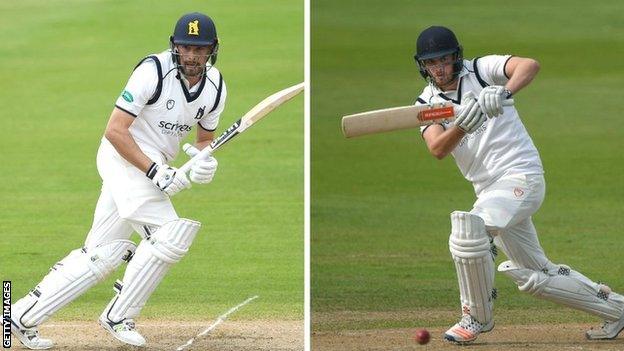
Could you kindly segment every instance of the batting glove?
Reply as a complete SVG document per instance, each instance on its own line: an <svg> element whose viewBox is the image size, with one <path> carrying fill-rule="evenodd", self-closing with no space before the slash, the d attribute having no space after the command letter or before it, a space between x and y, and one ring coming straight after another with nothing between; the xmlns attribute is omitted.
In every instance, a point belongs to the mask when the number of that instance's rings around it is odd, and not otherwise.
<svg viewBox="0 0 624 351"><path fill-rule="evenodd" d="M457 108L459 111L453 124L468 134L475 132L487 119L476 100L472 94L467 94L462 97L462 104Z"/></svg>
<svg viewBox="0 0 624 351"><path fill-rule="evenodd" d="M513 105L513 100L510 99L511 93L505 87L496 85L486 87L481 91L479 95L478 102L483 112L490 118L499 116L499 115L503 114L503 106L509 105Z"/></svg>
<svg viewBox="0 0 624 351"><path fill-rule="evenodd" d="M205 184L210 183L213 179L217 169L218 165L218 161L212 155L205 159L195 162L191 168L190 175L190 179L195 183L201 184ZM199 153L199 150L190 144L186 144L182 147L188 156L192 157Z"/></svg>
<svg viewBox="0 0 624 351"><path fill-rule="evenodd" d="M190 188L191 184L185 174L174 167L164 164L160 165L154 162L146 173L147 177L152 180L153 184L169 196L173 196L185 188Z"/></svg>

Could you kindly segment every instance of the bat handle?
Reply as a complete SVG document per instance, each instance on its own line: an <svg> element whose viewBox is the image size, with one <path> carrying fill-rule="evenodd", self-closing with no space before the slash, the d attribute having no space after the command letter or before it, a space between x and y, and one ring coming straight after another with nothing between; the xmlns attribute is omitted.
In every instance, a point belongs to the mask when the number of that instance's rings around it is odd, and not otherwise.
<svg viewBox="0 0 624 351"><path fill-rule="evenodd" d="M212 146L207 146L196 154L189 160L180 167L178 169L184 173L188 173L193 165L193 164L199 160L204 159L208 157L212 154L213 150ZM189 144L184 144L183 149L186 153L190 148L194 148L193 146Z"/></svg>
<svg viewBox="0 0 624 351"><path fill-rule="evenodd" d="M514 99L506 99L502 101L502 105L505 106L513 106L514 104Z"/></svg>

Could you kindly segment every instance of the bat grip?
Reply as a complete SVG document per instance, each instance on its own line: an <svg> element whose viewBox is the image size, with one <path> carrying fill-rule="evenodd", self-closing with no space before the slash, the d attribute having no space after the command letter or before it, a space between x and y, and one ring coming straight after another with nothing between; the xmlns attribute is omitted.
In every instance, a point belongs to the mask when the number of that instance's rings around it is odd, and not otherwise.
<svg viewBox="0 0 624 351"><path fill-rule="evenodd" d="M514 99L510 99L512 98L508 99L504 99L502 102L502 105L505 106L513 106L514 104Z"/></svg>
<svg viewBox="0 0 624 351"><path fill-rule="evenodd" d="M184 173L188 173L193 165L193 164L199 160L204 159L208 157L212 154L213 150L211 146L207 146L180 167L178 169ZM185 145L186 146L182 146L184 151L189 148Z"/></svg>

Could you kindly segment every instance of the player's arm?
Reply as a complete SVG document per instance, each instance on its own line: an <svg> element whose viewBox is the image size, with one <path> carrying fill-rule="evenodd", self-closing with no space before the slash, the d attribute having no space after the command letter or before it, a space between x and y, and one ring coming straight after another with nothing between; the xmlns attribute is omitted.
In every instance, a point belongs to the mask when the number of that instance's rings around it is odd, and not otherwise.
<svg viewBox="0 0 624 351"><path fill-rule="evenodd" d="M470 134L476 132L481 126L485 122L486 118L475 98L471 91L462 96L461 105L456 105L455 109L456 113L456 117L452 125L445 129L442 125L438 124L431 125L423 130L423 137L431 154L438 159L442 159L452 152L466 134Z"/></svg>
<svg viewBox="0 0 624 351"><path fill-rule="evenodd" d="M207 146L214 140L215 136L215 132L206 130L200 127L197 128L197 133L196 138L195 147L200 150L204 149Z"/></svg>
<svg viewBox="0 0 624 351"><path fill-rule="evenodd" d="M515 94L530 83L537 74L540 68L539 63L535 60L530 58L516 57L511 57L507 62L504 69L506 77L509 77L509 81L505 84L505 88L513 94Z"/></svg>
<svg viewBox="0 0 624 351"><path fill-rule="evenodd" d="M120 109L115 107L109 119L105 132L105 137L115 148L120 155L125 159L143 172L157 187L168 195L172 196L183 189L190 187L190 183L183 172L179 172L174 168L167 165L158 165L145 155L136 143L129 131L129 128L134 121L135 117Z"/></svg>
<svg viewBox="0 0 624 351"><path fill-rule="evenodd" d="M143 172L146 173L152 164L154 162L146 156L139 147L130 133L129 128L135 120L135 117L128 113L116 107L115 107L110 117L104 134L106 138L115 148L120 155L125 159Z"/></svg>
<svg viewBox="0 0 624 351"><path fill-rule="evenodd" d="M440 160L446 157L451 152L454 150L466 133L458 127L453 125L447 129L437 123L426 128L422 135L431 154L435 157Z"/></svg>
<svg viewBox="0 0 624 351"><path fill-rule="evenodd" d="M539 71L539 63L535 60L530 58L516 57L510 57L502 64L502 57L493 55L487 58L490 64L485 65L485 73L494 84L486 87L481 91L478 100L483 112L489 117L496 117L503 114L504 101L511 98L515 94L530 83Z"/></svg>

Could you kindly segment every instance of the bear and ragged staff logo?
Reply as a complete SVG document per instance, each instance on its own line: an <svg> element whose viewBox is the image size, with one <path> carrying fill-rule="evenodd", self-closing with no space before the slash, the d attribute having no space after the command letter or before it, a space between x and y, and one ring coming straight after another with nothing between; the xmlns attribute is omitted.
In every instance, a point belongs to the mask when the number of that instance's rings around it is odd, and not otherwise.
<svg viewBox="0 0 624 351"><path fill-rule="evenodd" d="M203 107L199 108L195 117L195 119L199 120L203 117L205 112L205 107L207 106L201 106Z"/></svg>
<svg viewBox="0 0 624 351"><path fill-rule="evenodd" d="M188 34L191 35L199 35L199 21L197 20L195 20L188 23Z"/></svg>

